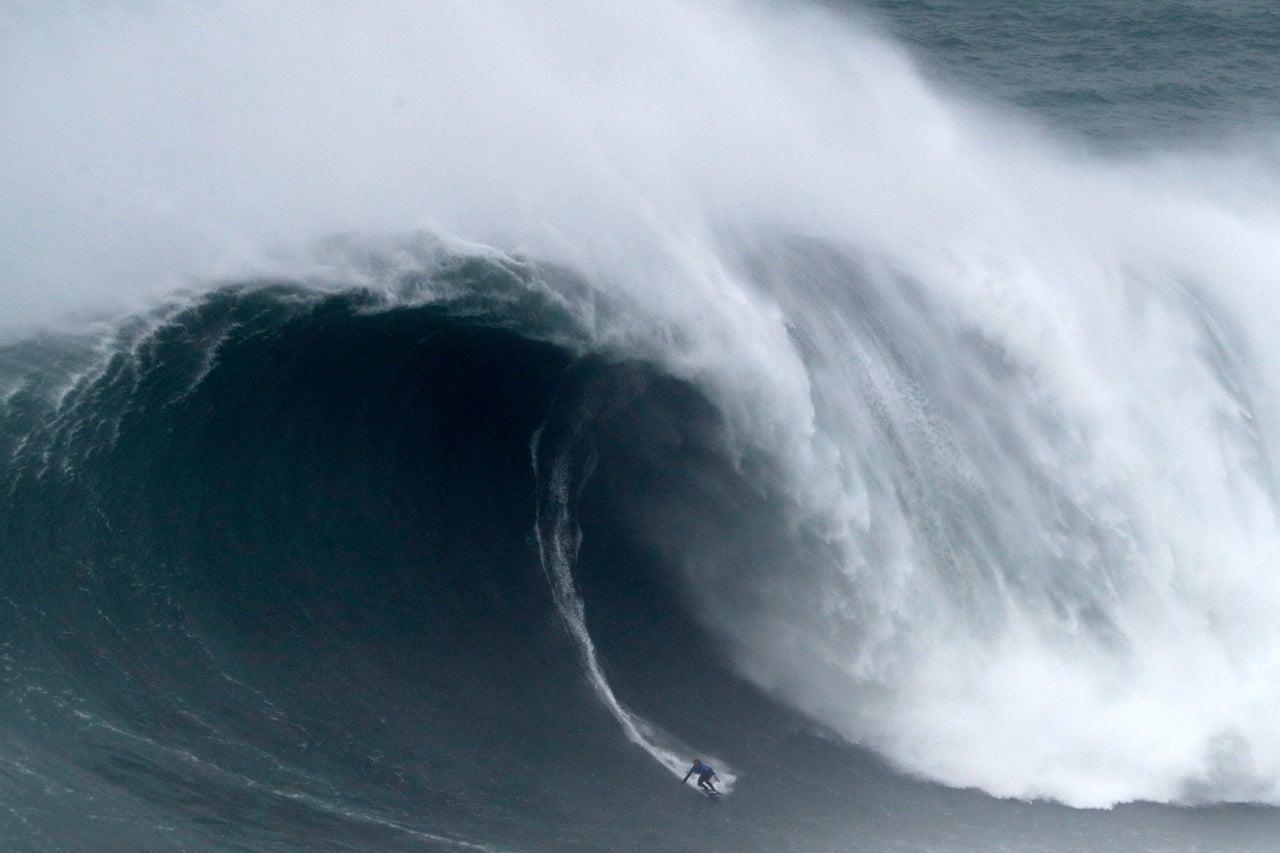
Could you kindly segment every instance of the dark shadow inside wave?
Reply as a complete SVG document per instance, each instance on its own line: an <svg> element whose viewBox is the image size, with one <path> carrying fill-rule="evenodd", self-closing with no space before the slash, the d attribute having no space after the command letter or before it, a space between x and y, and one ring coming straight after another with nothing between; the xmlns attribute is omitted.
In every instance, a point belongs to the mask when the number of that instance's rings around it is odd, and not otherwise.
<svg viewBox="0 0 1280 853"><path fill-rule="evenodd" d="M71 698L45 703L37 736L55 753L71 755L93 777L166 807L192 805L173 765L191 757L220 779L226 807L204 816L217 826L254 825L254 810L279 807L279 797L231 796L261 785L347 808L349 794L408 826L461 824L515 820L534 798L551 826L561 806L527 769L555 753L572 762L614 733L583 690L569 644L554 618L531 540L534 504L529 445L570 357L560 349L428 308L373 310L362 295L314 299L286 288L226 290L183 312L75 388L12 470L4 551L12 633L24 634L21 686ZM583 739L561 743L559 728L570 718ZM85 750L75 734L87 726L97 747Z"/></svg>

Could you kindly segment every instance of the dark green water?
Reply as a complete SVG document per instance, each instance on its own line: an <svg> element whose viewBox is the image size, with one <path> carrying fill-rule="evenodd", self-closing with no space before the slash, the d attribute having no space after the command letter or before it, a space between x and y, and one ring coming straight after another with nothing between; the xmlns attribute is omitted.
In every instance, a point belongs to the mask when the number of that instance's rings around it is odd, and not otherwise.
<svg viewBox="0 0 1280 853"><path fill-rule="evenodd" d="M1123 150L1221 144L1242 136L1272 133L1280 117L1280 9L1267 2L1121 2L949 2L945 0L899 1L848 4L850 9L865 10L900 38L933 79L983 100L1017 107L1058 129L1082 136L1101 149Z"/></svg>

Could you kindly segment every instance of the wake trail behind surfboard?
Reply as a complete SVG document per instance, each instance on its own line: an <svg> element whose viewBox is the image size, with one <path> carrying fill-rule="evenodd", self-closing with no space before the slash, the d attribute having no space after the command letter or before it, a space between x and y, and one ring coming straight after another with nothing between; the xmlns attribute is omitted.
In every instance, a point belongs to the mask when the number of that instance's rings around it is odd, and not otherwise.
<svg viewBox="0 0 1280 853"><path fill-rule="evenodd" d="M674 775L683 776L688 756L698 752L622 705L614 694L600 664L596 650L586 626L585 605L576 587L572 572L581 542L581 531L573 520L571 504L590 475L590 465L580 476L576 485L572 482L573 449L579 436L576 429L553 456L549 476L545 482L539 465L540 445L546 425L534 433L531 444L535 481L538 485L535 530L541 564L550 584L556 608L579 651L590 683L598 698L620 724L628 739L639 746ZM723 793L730 791L736 775L727 770L722 777Z"/></svg>

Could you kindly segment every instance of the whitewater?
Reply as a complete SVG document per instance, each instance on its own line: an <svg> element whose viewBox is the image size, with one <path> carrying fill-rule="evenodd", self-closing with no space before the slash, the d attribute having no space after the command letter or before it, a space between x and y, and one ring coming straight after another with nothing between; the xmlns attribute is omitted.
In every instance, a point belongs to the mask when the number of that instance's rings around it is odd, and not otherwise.
<svg viewBox="0 0 1280 853"><path fill-rule="evenodd" d="M1206 809L1199 849L1263 849L1280 803L1280 409L1280 176L1275 117L1248 100L1248 78L1280 42L1280 21L1251 5L1217 9L1166 34L1124 3L1107 4L1079 67L1137 80L1121 59L1142 32L1154 47L1236 26L1254 35L1231 60L1194 53L1220 74L1176 111L1106 109L1116 92L1044 101L1066 72L1029 53L1007 55L1022 70L992 78L943 35L995 65L998 38L959 28L991 10L725 2L375 3L212 3L160 7L12 4L0 13L0 419L6 545L1 560L12 829L37 849L73 848L90 836L56 836L57 808L20 806L37 788L111 798L70 731L92 729L96 755L141 751L173 772L308 804L326 816L288 836L222 836L246 849L291 849L310 840L496 849L663 849L631 824L570 810L544 827L541 778L563 753L604 752L673 788L696 752L716 764L733 793L713 820L744 849L770 849L753 820L788 826L781 800L760 799L750 819L728 812L770 773L804 784L806 762L857 769L821 771L833 804L877 790L930 816L961 808L977 843L987 808L1043 807L1062 834L989 830L1008 849L1092 849L1119 821L1150 849L1177 849L1179 820ZM493 790L437 793L441 818L415 818L414 794L365 793L346 750L305 753L288 732L341 732L419 708L432 735L387 734L374 765L408 744L440 775L467 766L450 745L511 737L547 751L514 755ZM373 691L419 679L390 711L314 698L313 653ZM859 831L846 803L778 833L818 849L851 849ZM527 650L538 706L584 738L537 725L503 667L507 633ZM1068 13L1048 2L1015 16L1023 50L1063 37ZM130 776L119 798L147 801L146 824L185 826L186 814ZM905 849L949 850L941 820L923 819L898 840ZM488 671L496 686L465 713L442 699ZM1252 834L1228 841L1217 810L1244 807ZM768 730L805 738L795 765ZM272 673L297 673L296 692L272 693ZM333 834L330 818L389 835ZM130 649L123 664L95 656L118 640ZM192 506L170 536L163 506ZM176 675L179 662L203 671L199 686ZM281 740L253 740L259 714ZM119 837L162 848L166 834Z"/></svg>

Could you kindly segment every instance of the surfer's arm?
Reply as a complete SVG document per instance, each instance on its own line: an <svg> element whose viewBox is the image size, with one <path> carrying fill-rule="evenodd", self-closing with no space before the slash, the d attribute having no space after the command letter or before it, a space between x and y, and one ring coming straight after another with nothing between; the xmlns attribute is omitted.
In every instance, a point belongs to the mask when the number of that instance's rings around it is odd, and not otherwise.
<svg viewBox="0 0 1280 853"><path fill-rule="evenodd" d="M687 782L689 778L691 774L692 776L692 770L687 773L686 774L682 780L682 784L688 783Z"/></svg>

